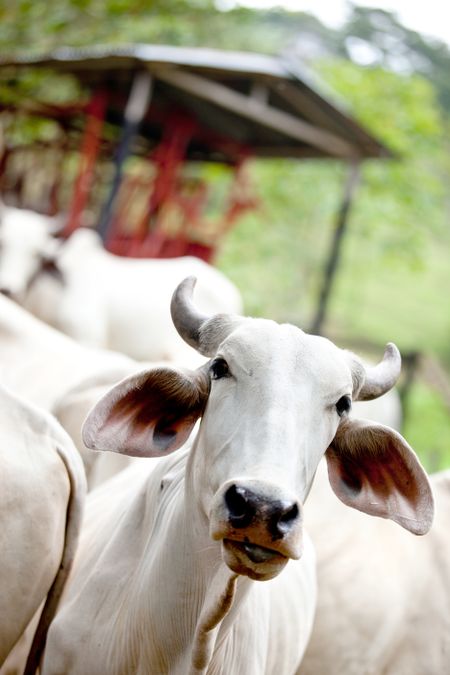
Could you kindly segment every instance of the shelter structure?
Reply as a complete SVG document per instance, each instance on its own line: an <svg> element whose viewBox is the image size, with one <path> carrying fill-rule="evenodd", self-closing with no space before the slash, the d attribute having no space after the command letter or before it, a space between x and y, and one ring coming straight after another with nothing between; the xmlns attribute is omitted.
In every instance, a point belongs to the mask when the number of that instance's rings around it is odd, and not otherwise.
<svg viewBox="0 0 450 675"><path fill-rule="evenodd" d="M64 233L68 235L81 224L95 224L109 249L121 255L148 256L168 256L192 254L211 260L223 236L243 212L259 203L251 191L246 166L248 158L335 158L348 163L350 171L329 257L314 329L319 332L338 259L339 247L357 180L359 162L365 159L390 157L390 151L312 82L297 62L286 57L272 57L260 54L141 44L120 47L60 48L44 55L0 57L0 75L13 82L31 67L74 77L80 90L80 102L60 105L26 99L0 104L0 113L18 113L53 120L60 130L56 142L47 144L61 159L48 195L46 209L53 212L63 208L68 212ZM201 162L228 164L234 176L229 195L214 222L206 217L210 187L201 177L184 173L186 165ZM6 134L1 163L2 189L7 192L14 155L25 148L9 143ZM76 165L70 190L60 188L67 154Z"/></svg>

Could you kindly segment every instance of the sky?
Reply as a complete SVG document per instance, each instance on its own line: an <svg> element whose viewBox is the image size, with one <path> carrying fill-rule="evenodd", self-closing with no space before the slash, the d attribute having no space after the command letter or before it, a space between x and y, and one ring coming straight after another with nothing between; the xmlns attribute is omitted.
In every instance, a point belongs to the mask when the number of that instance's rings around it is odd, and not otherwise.
<svg viewBox="0 0 450 675"><path fill-rule="evenodd" d="M450 2L446 0L427 0L423 2L416 0L356 0L354 4L362 6L375 6L386 10L395 12L404 25L423 34L438 38L450 45ZM226 8L231 8L237 5L265 9L280 6L292 11L308 11L317 16L325 24L335 27L342 23L346 15L348 4L347 0L218 0L217 5Z"/></svg>

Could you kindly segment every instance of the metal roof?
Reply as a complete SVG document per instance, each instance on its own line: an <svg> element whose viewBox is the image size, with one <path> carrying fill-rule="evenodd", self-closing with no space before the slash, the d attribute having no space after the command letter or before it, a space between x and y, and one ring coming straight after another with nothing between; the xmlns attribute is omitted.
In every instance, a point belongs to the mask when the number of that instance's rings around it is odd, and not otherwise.
<svg viewBox="0 0 450 675"><path fill-rule="evenodd" d="M59 72L74 75L83 86L93 89L105 87L113 93L107 112L107 119L114 124L119 124L136 73L145 70L154 78L149 110L141 125L140 134L144 138L158 143L162 135L164 120L175 109L194 118L201 127L224 138L249 147L254 155L264 157L330 157L353 160L391 156L391 152L351 116L314 85L298 63L286 58L251 53L145 44L78 48L62 47L42 55L0 55L0 78L2 68L47 67ZM213 160L222 158L204 142L192 140L187 149L187 158Z"/></svg>

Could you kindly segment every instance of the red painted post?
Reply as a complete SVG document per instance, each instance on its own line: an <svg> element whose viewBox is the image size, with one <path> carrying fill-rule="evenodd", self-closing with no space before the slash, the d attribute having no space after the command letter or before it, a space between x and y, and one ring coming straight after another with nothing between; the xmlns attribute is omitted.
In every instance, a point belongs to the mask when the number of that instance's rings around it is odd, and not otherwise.
<svg viewBox="0 0 450 675"><path fill-rule="evenodd" d="M101 90L94 93L86 109L86 124L80 154L80 160L78 173L73 192L68 218L62 232L62 236L69 236L80 224L81 217L88 201L93 179L95 165L99 151L107 100L107 95L105 91Z"/></svg>

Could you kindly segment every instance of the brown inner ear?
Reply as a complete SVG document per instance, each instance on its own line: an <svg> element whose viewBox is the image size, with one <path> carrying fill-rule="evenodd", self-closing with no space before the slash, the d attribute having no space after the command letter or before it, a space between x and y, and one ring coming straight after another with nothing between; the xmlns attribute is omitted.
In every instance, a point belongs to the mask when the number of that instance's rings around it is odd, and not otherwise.
<svg viewBox="0 0 450 675"><path fill-rule="evenodd" d="M137 389L130 391L123 399L119 400L111 411L117 421L123 420L132 421L133 427L133 436L140 436L147 435L149 429L153 430L152 443L161 452L168 451L176 438L180 441L180 434L187 437L192 427L203 412L206 402L206 397L198 389L197 382L203 384L202 378L196 378L195 382L175 377L170 371L162 378L155 373L150 373Z"/></svg>
<svg viewBox="0 0 450 675"><path fill-rule="evenodd" d="M86 445L94 449L116 451L135 456L157 456L169 453L182 445L187 439L197 419L202 415L208 397L210 382L209 377L201 369L188 375L172 370L158 368L131 378L121 383L95 407L86 420L84 437Z"/></svg>
<svg viewBox="0 0 450 675"><path fill-rule="evenodd" d="M363 457L362 451L359 457L341 457L339 474L344 488L351 495L355 496L370 485L372 494L382 500L388 499L393 493L403 495L411 504L417 504L420 497L420 491L417 484L412 478L408 465L402 457L398 455L390 443L378 456Z"/></svg>
<svg viewBox="0 0 450 675"><path fill-rule="evenodd" d="M197 419L202 415L206 402L209 389L209 379L198 374L192 379L183 379L169 370L163 378L157 373L151 372L138 388L131 392L121 400L115 413L119 418L123 415L126 419L131 413L133 420L133 435L146 435L149 429L153 430L152 442L154 449L163 452L169 451L175 442L178 446L184 443Z"/></svg>
<svg viewBox="0 0 450 675"><path fill-rule="evenodd" d="M355 420L344 422L339 429L333 442L326 454L330 483L337 496L346 504L369 514L391 519L416 534L423 534L430 527L432 514L432 497L427 478L415 455L401 436L388 428Z"/></svg>

